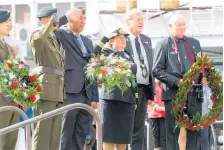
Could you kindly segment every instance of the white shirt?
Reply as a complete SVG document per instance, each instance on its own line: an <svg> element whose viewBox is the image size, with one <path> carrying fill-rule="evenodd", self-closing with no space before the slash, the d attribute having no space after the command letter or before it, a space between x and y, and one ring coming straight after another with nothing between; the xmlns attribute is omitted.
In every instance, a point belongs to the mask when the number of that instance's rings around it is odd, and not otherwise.
<svg viewBox="0 0 224 150"><path fill-rule="evenodd" d="M150 72L149 71L148 60L147 58L145 49L141 40L140 36L138 36L138 39L140 44L142 56L143 56L144 60L147 70L148 74L146 78L145 79L142 75L142 70L140 66L140 62L137 51L135 45L135 40L136 36L132 35L134 34L128 33L130 34L129 37L132 47L133 53L134 62L136 63L137 67L137 73L136 75L137 83L140 84L148 85L149 83L149 76Z"/></svg>

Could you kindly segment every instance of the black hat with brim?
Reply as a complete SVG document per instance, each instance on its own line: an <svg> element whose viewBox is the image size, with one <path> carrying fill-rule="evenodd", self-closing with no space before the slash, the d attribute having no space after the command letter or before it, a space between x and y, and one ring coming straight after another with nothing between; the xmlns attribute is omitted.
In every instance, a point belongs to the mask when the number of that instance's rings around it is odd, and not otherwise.
<svg viewBox="0 0 224 150"><path fill-rule="evenodd" d="M10 13L11 15L10 11L9 11L5 9L1 9L0 7L0 23L6 22L10 17Z"/></svg>
<svg viewBox="0 0 224 150"><path fill-rule="evenodd" d="M113 36L112 36L108 39L111 39L115 37L120 35L124 35L126 37L130 35L126 32L126 31L121 28L118 29L112 32Z"/></svg>
<svg viewBox="0 0 224 150"><path fill-rule="evenodd" d="M40 9L38 13L37 14L37 18L41 18L50 16L54 14L55 13L57 13L57 9L55 8L49 7L45 7L41 9Z"/></svg>

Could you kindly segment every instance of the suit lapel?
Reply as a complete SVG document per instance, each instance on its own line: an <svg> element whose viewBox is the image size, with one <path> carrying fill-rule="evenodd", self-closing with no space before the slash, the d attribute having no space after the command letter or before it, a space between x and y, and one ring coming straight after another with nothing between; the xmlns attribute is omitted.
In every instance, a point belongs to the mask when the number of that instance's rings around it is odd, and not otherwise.
<svg viewBox="0 0 224 150"><path fill-rule="evenodd" d="M126 40L126 44L125 53L126 51L129 55L130 53L130 56L134 58L132 46L131 41L129 37L127 37Z"/></svg>
<svg viewBox="0 0 224 150"><path fill-rule="evenodd" d="M175 42L174 39L173 40L170 36L169 38L169 42L168 55L170 55L170 54L173 49L172 49L174 44L175 48L176 46L176 50L177 52L179 65L181 69L182 72L183 70L183 63L180 59L180 55L178 51L178 48L176 43L173 42Z"/></svg>

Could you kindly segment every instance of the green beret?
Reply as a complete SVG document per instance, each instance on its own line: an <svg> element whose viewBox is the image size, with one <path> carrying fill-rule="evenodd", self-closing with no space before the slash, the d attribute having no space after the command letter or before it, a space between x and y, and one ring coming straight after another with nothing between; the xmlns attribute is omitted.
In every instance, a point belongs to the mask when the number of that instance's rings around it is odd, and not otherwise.
<svg viewBox="0 0 224 150"><path fill-rule="evenodd" d="M1 9L0 7L0 23L2 23L6 21L10 18L10 13L11 15L10 11L9 11L5 9Z"/></svg>
<svg viewBox="0 0 224 150"><path fill-rule="evenodd" d="M57 13L57 9L55 8L49 7L45 7L41 9L40 9L38 13L37 14L37 18L41 18L50 16L54 14L55 13Z"/></svg>

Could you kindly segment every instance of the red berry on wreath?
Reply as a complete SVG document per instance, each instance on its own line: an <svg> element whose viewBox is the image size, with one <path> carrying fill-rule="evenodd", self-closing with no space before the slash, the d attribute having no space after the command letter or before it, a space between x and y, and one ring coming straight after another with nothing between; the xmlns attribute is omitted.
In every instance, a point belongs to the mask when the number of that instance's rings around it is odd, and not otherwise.
<svg viewBox="0 0 224 150"><path fill-rule="evenodd" d="M216 116L212 118L214 119L212 120L217 121L218 120L218 116Z"/></svg>
<svg viewBox="0 0 224 150"><path fill-rule="evenodd" d="M30 75L29 80L32 82L36 81L36 76L31 76Z"/></svg>
<svg viewBox="0 0 224 150"><path fill-rule="evenodd" d="M7 65L7 67L11 69L12 68L12 64L10 63L6 63Z"/></svg>
<svg viewBox="0 0 224 150"><path fill-rule="evenodd" d="M36 100L36 96L33 94L31 94L29 98L29 99L31 102L35 102Z"/></svg>
<svg viewBox="0 0 224 150"><path fill-rule="evenodd" d="M41 88L39 84L36 88L37 91L40 92L41 92Z"/></svg>
<svg viewBox="0 0 224 150"><path fill-rule="evenodd" d="M11 86L13 89L17 88L17 83L16 82L12 82L11 85Z"/></svg>
<svg viewBox="0 0 224 150"><path fill-rule="evenodd" d="M218 99L218 97L213 97L215 98L212 98L213 103L215 103Z"/></svg>
<svg viewBox="0 0 224 150"><path fill-rule="evenodd" d="M194 126L191 125L189 128L189 130L193 131L194 130Z"/></svg>

